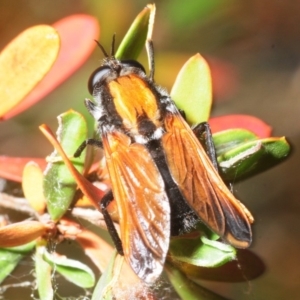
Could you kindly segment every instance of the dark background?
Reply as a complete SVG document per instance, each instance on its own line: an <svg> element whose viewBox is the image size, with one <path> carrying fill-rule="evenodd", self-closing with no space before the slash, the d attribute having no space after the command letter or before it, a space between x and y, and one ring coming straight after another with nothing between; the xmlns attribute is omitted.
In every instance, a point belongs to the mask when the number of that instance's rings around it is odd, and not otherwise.
<svg viewBox="0 0 300 300"><path fill-rule="evenodd" d="M225 0L170 0L157 2L157 12L154 39L156 54L156 81L170 90L177 73L184 61L197 52L205 56L212 65L215 99L212 116L239 113L253 115L262 119L272 127L274 136L286 136L293 146L293 155L284 163L254 178L234 184L234 190L255 216L253 251L263 259L267 268L265 274L253 281L237 284L203 282L204 285L229 298L239 300L248 299L263 300L300 299L300 237L299 160L300 128L299 124L300 98L300 1L294 0ZM117 40L121 40L135 16L148 3L143 0L117 0L113 1L89 0L21 0L17 1L1 0L0 5L0 45L1 49L14 37L23 30L30 26L43 23L51 24L63 17L76 13L86 13L94 16L99 20L101 27L101 44L110 45L112 34L117 32ZM81 111L87 116L82 100L89 96L86 87L88 76L99 64L102 55L97 49L86 64L68 80L38 104L13 119L0 124L0 154L15 156L47 156L52 149L37 128L43 122L56 129L56 116L71 108ZM23 275L19 274L21 280Z"/></svg>

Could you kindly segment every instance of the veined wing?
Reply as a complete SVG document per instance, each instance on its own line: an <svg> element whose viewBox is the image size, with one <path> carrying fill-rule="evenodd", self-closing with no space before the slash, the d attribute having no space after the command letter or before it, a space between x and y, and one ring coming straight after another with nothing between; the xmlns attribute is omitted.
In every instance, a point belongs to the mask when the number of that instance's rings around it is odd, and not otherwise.
<svg viewBox="0 0 300 300"><path fill-rule="evenodd" d="M177 114L167 114L165 121L166 134L164 135L162 140L171 174L176 182L187 201L205 224L235 247L242 248L249 247L252 237L250 223L254 222L251 213L238 201L228 189L208 158L203 148L188 125L178 112Z"/></svg>
<svg viewBox="0 0 300 300"><path fill-rule="evenodd" d="M165 192L164 183L160 174L148 151L143 145L135 143L131 144L130 138L124 134L116 131L102 135L105 154L111 181L113 194L118 206L120 218L121 239L125 258L138 276L146 282L151 282L155 281L162 271L169 245L170 233L170 208L169 201Z"/></svg>

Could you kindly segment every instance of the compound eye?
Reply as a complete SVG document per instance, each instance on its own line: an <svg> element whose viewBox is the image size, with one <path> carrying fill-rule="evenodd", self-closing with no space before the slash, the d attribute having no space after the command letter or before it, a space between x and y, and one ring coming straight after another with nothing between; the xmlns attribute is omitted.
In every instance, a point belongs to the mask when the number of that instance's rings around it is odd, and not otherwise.
<svg viewBox="0 0 300 300"><path fill-rule="evenodd" d="M146 73L144 67L138 62L134 60L122 60L121 62L124 67L133 67L139 69L143 72Z"/></svg>
<svg viewBox="0 0 300 300"><path fill-rule="evenodd" d="M93 91L96 84L99 82L107 75L111 72L111 68L110 68L107 66L102 66L98 68L90 75L90 77L88 81L88 89L90 94L93 95Z"/></svg>

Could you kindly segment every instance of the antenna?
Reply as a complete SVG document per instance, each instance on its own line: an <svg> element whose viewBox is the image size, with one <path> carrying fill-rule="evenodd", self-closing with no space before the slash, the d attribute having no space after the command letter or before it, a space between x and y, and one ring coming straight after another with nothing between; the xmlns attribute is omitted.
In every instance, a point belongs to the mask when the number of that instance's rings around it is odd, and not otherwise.
<svg viewBox="0 0 300 300"><path fill-rule="evenodd" d="M98 42L100 41L94 40L97 44L106 58L110 57L109 56L102 45Z"/></svg>
<svg viewBox="0 0 300 300"><path fill-rule="evenodd" d="M114 56L115 52L115 40L116 34L115 32L112 39L111 52L111 56Z"/></svg>

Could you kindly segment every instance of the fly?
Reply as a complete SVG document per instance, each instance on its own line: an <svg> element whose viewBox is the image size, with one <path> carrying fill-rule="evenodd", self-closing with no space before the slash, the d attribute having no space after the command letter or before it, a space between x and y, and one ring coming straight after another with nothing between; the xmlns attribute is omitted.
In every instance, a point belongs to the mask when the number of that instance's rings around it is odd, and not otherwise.
<svg viewBox="0 0 300 300"><path fill-rule="evenodd" d="M89 91L94 97L94 101L86 99L85 104L88 110L97 122L101 140L90 139L84 142L74 154L78 157L87 145L94 145L103 148L112 188L103 198L99 206L118 252L123 255L134 271L143 280L149 283L154 282L162 272L169 246L170 237L188 229L186 225L195 223L200 220L234 247L245 248L251 244L252 236L250 224L254 221L252 215L229 190L219 175L209 128L206 124L201 124L192 130L176 107L168 93L154 82L154 58L152 41L148 41L147 48L151 69L148 77L142 65L134 60L119 60L114 57L114 39L110 56L99 43L105 57L102 64L91 76L89 82ZM119 211L120 238L107 211L107 206L114 198ZM211 160L194 133L205 133L209 139L208 148Z"/></svg>

